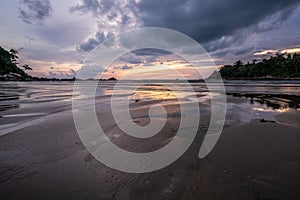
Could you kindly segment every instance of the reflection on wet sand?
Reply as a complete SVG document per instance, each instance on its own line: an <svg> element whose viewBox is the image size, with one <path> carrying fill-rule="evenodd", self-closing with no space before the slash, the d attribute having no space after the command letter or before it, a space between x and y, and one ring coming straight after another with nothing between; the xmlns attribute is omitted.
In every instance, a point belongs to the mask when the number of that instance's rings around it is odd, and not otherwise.
<svg viewBox="0 0 300 200"><path fill-rule="evenodd" d="M18 93L22 90L20 90L21 88L16 84L11 84L7 85L3 84L0 84L0 112L12 109L16 109L19 108L18 100L20 99ZM24 91L23 89L22 91Z"/></svg>
<svg viewBox="0 0 300 200"><path fill-rule="evenodd" d="M18 106L20 105L16 104L2 105L4 104L0 105L0 111L4 111L12 109L16 109L20 107Z"/></svg>
<svg viewBox="0 0 300 200"><path fill-rule="evenodd" d="M298 95L275 94L253 94L233 93L228 93L226 94L231 95L235 97L245 97L246 99L250 99L250 103L253 104L255 103L253 102L257 102L263 105L266 105L269 109L269 107L273 109L280 110L286 109L289 108L300 108L300 96Z"/></svg>

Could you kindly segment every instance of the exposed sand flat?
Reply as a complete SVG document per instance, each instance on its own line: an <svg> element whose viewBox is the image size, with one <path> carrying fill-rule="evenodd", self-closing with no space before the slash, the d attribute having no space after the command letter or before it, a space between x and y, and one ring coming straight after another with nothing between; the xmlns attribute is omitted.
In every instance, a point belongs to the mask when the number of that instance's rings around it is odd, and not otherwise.
<svg viewBox="0 0 300 200"><path fill-rule="evenodd" d="M276 118L277 118L279 122L289 125L294 126L298 126L300 129L300 113L299 115L300 110L290 110L287 115L287 113L282 113L276 116Z"/></svg>
<svg viewBox="0 0 300 200"><path fill-rule="evenodd" d="M193 194L198 193L204 199L298 199L300 194L298 189L300 181L300 149L299 144L300 140L299 127L287 126L281 124L271 123L260 123L257 119L248 124L240 127L227 128L224 132L215 148L211 154L201 161L205 172L199 175L197 180L193 183L198 189L196 193L191 192L191 196L188 192L186 198L192 200ZM292 117L294 113L284 113L286 119Z"/></svg>
<svg viewBox="0 0 300 200"><path fill-rule="evenodd" d="M260 123L258 119L242 126L230 126L226 128L219 141L209 156L201 160L197 156L209 119L209 114L203 114L197 138L187 152L178 160L166 168L155 172L143 174L129 174L110 169L94 159L84 148L76 132L71 114L67 114L21 129L7 135L0 137L0 189L0 199L136 199L297 199L300 195L298 188L300 181L300 140L299 127L275 123ZM175 114L169 120L161 138L133 147L137 152L140 148L158 148L161 143L174 135L173 127L178 121ZM300 115L300 111L295 111L278 115L278 121L295 123ZM141 116L145 110L138 109L131 115ZM124 144L126 137L119 137L120 144ZM173 107L169 112L175 112L177 108ZM129 139L125 144L131 145ZM114 141L113 136L108 133Z"/></svg>

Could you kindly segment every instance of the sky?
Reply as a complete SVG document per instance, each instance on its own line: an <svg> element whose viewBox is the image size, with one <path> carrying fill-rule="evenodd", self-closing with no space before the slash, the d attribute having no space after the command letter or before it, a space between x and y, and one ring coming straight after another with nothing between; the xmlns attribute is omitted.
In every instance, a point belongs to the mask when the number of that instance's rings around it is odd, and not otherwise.
<svg viewBox="0 0 300 200"><path fill-rule="evenodd" d="M200 0L65 0L6 0L1 3L0 12L0 46L8 49L13 48L19 50L21 64L29 64L33 69L29 74L36 76L63 78L71 78L76 76L77 71L84 67L82 63L92 50L108 38L117 35L122 32L141 27L159 27L171 29L184 33L202 45L217 65L230 64L237 60L249 61L270 56L279 52L295 53L300 52L300 0L212 0L208 1ZM107 76L121 77L126 71L138 68L146 70L144 75L140 72L139 77L148 76L150 68L156 70L168 66L174 66L185 76L192 79L199 77L180 56L162 51L139 50L141 51L130 52L118 59L106 72ZM173 78L163 73L163 77Z"/></svg>

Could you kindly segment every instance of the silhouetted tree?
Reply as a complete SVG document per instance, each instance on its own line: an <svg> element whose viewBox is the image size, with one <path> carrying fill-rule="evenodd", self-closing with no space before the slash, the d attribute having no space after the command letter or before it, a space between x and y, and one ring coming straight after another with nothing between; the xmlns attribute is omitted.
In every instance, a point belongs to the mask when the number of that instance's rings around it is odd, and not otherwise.
<svg viewBox="0 0 300 200"><path fill-rule="evenodd" d="M3 75L11 73L15 73L20 75L25 78L28 77L29 77L29 75L25 73L22 69L17 66L18 64L18 51L13 49L12 49L9 51L6 50L0 46L0 75ZM24 65L29 71L29 67L31 69L28 65Z"/></svg>

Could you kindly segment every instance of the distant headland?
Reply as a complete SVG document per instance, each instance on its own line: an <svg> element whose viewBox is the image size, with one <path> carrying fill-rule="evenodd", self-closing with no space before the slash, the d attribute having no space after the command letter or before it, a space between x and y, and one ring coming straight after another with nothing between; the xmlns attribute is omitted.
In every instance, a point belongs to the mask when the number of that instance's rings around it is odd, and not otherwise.
<svg viewBox="0 0 300 200"><path fill-rule="evenodd" d="M290 79L300 79L300 54L277 54L276 56L272 56L268 59L264 59L259 62L257 60L253 60L250 64L250 62L244 63L240 60L236 61L233 65L224 65L219 71L223 79L232 80L278 80L285 79L283 80ZM214 76L215 72L212 76Z"/></svg>

